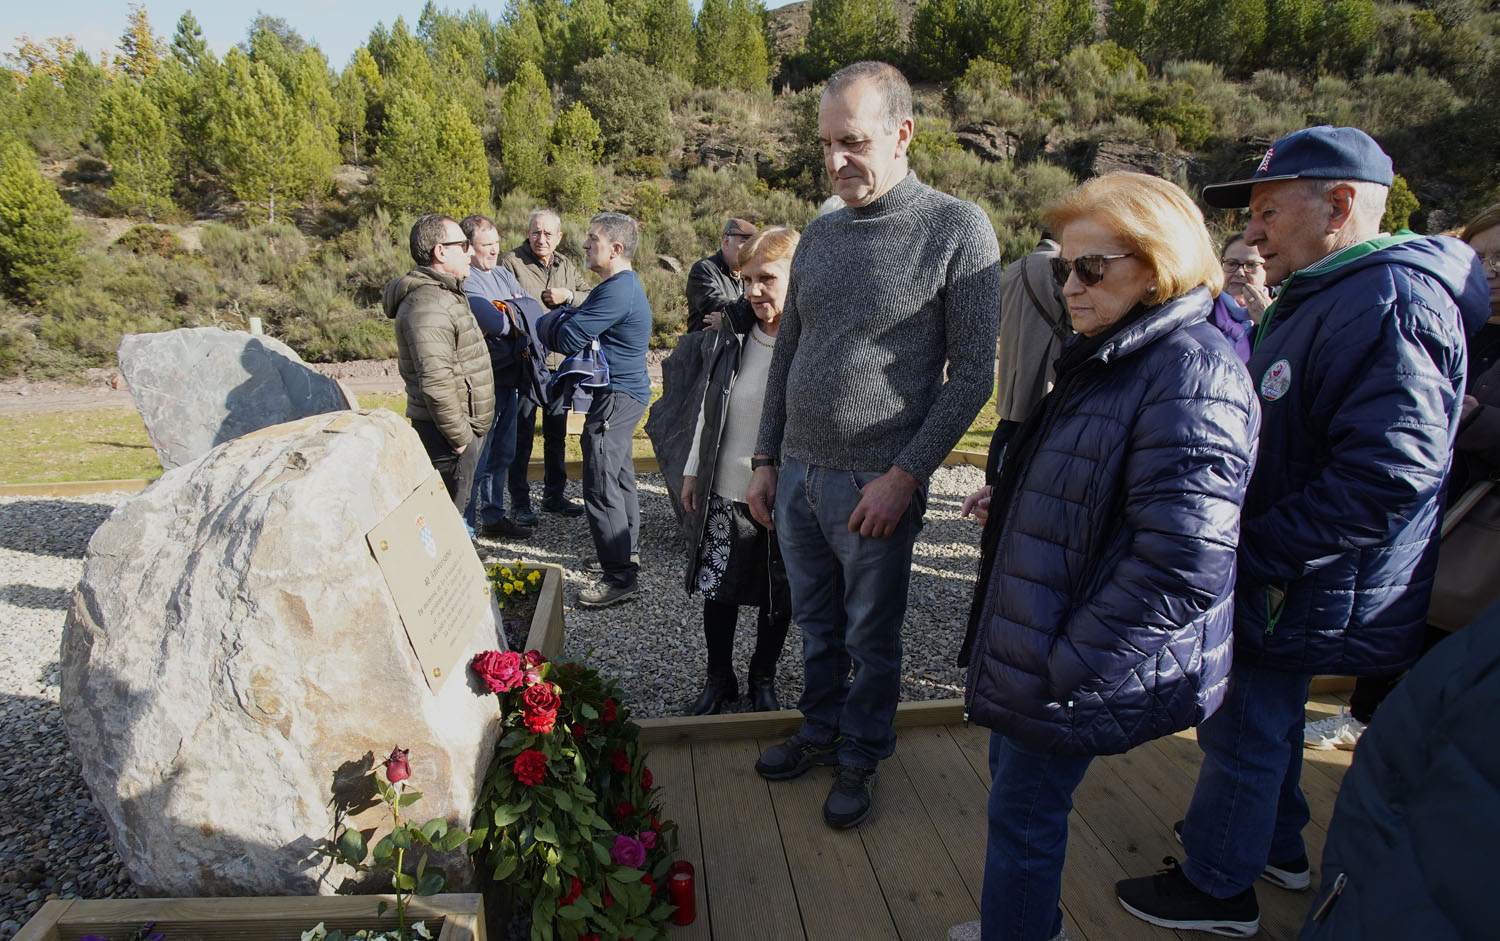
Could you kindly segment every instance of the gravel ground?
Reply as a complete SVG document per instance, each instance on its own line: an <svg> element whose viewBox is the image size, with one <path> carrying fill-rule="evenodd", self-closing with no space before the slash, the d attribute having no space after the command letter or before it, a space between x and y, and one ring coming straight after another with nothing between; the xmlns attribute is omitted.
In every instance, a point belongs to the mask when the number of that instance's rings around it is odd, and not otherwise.
<svg viewBox="0 0 1500 941"><path fill-rule="evenodd" d="M0 498L0 741L5 747L0 774L0 939L10 939L48 898L132 897L135 893L80 776L63 731L58 702L58 653L62 627L91 533L128 495L115 494L73 499ZM526 540L480 543L486 560L529 559L559 563L568 570L564 596L567 612L566 656L585 657L618 680L636 718L679 715L700 691L705 660L700 599L683 592L680 543L660 474L639 478L643 525L641 591L636 597L604 610L574 609L573 600L593 580L579 570L595 557L585 521L544 514L535 535ZM964 676L953 663L962 638L977 557L978 528L957 515L962 499L983 481L978 468L941 468L933 479L926 522L916 548L904 638L903 700L921 700L961 696ZM794 704L801 691L800 633L793 627L780 663L777 688L783 704ZM736 642L735 666L742 680L754 641L754 611L744 609ZM578 481L572 481L570 496L578 499Z"/></svg>

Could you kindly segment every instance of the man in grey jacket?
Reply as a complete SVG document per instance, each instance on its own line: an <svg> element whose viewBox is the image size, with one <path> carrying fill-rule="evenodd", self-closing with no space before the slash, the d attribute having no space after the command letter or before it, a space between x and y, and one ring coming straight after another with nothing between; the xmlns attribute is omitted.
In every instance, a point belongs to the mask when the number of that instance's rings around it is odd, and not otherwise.
<svg viewBox="0 0 1500 941"><path fill-rule="evenodd" d="M540 410L543 441L544 474L542 510L565 517L581 517L584 508L568 498L565 454L567 411L548 412L523 395L518 404L515 434L516 440L508 481L511 504L511 518L521 525L534 526L539 521L531 507L528 471L534 444L537 414ZM560 217L550 209L536 209L529 216L526 240L500 258L500 267L512 274L527 293L541 301L549 311L565 304L579 307L590 292L589 283L573 260L558 251L562 238ZM547 357L548 368L555 370L563 358L553 351Z"/></svg>
<svg viewBox="0 0 1500 941"><path fill-rule="evenodd" d="M399 371L405 384L408 401L405 413L441 476L461 516L466 511L484 436L494 418L495 399L490 360L484 339L463 292L463 282L469 272L468 241L454 218L436 214L420 217L410 232L409 246L416 268L387 284L383 292L383 310L395 323Z"/></svg>
<svg viewBox="0 0 1500 941"><path fill-rule="evenodd" d="M983 209L924 186L908 169L906 154L914 131L909 85L899 71L883 63L862 61L833 75L822 96L818 119L827 170L845 206L808 224L792 262L788 294L769 376L748 504L757 520L778 532L790 586L794 619L804 631L805 690L799 705L805 720L797 735L762 754L756 770L771 781L797 777L815 764L839 764L840 772L822 812L830 827L855 827L869 812L877 763L895 750L892 722L900 695L903 622L914 543L925 513L927 480L970 424L991 393L1001 267L995 235Z"/></svg>

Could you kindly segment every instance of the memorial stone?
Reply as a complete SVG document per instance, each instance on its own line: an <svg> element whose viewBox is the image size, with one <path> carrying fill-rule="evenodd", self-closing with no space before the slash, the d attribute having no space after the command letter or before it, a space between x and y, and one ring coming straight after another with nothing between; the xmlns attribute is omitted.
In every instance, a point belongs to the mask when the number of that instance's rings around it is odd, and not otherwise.
<svg viewBox="0 0 1500 941"><path fill-rule="evenodd" d="M357 407L339 383L308 367L291 348L274 338L208 327L124 336L118 352L119 365L163 467L169 470L198 458L218 444L265 427L319 414Z"/></svg>
<svg viewBox="0 0 1500 941"><path fill-rule="evenodd" d="M476 652L501 646L495 605L487 603L443 686L431 689L366 535L428 482L434 472L418 438L403 419L385 409L315 416L237 438L170 472L119 508L94 535L61 644L61 707L74 754L133 880L145 894L178 896L328 893L357 887L357 874L317 857L314 850L335 832L335 818L376 838L389 829L365 772L398 745L411 751L412 784L426 796L408 811L419 821L439 816L466 828L497 731L494 698L482 692L463 665ZM437 509L455 516L429 532L441 553L474 553L448 500ZM474 875L461 851L442 859L451 892L474 888ZM458 532L461 544L446 546L444 532Z"/></svg>

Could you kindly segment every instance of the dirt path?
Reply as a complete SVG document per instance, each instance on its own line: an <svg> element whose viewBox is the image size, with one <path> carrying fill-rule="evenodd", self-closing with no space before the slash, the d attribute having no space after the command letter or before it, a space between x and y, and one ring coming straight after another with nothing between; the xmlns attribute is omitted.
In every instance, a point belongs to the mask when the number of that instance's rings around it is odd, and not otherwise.
<svg viewBox="0 0 1500 941"><path fill-rule="evenodd" d="M90 368L71 380L0 379L0 416L11 414L103 408L132 408L134 403L119 371L111 368ZM328 364L308 364L314 369L341 382L355 395L384 393L399 394L405 391L394 360L367 360ZM661 362L669 351L653 350L648 353L648 368L652 383L659 385L661 381Z"/></svg>

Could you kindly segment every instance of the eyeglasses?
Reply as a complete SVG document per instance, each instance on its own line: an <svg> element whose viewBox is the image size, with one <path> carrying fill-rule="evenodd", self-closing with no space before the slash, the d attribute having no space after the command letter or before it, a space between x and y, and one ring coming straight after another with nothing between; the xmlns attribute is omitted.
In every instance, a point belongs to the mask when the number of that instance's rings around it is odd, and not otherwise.
<svg viewBox="0 0 1500 941"><path fill-rule="evenodd" d="M1254 274L1263 269L1263 262L1253 261L1242 261L1230 259L1225 259L1221 262L1223 270L1227 273L1232 273L1237 270L1242 270L1247 274Z"/></svg>
<svg viewBox="0 0 1500 941"><path fill-rule="evenodd" d="M1500 252L1477 255L1481 265L1493 273L1500 274Z"/></svg>
<svg viewBox="0 0 1500 941"><path fill-rule="evenodd" d="M440 242L437 245L450 247L453 246L461 246L462 250L467 251L470 246L470 241L466 239L454 241Z"/></svg>
<svg viewBox="0 0 1500 941"><path fill-rule="evenodd" d="M741 241L745 241L753 237L750 233L730 232L725 234L725 238L735 239Z"/></svg>
<svg viewBox="0 0 1500 941"><path fill-rule="evenodd" d="M1058 285L1065 285L1071 273L1076 273L1080 282L1085 286L1093 286L1099 283L1104 276L1107 262L1127 257L1131 257L1136 253L1128 252L1116 254L1098 254L1081 256L1070 263L1063 258L1055 257L1050 260L1053 275Z"/></svg>

